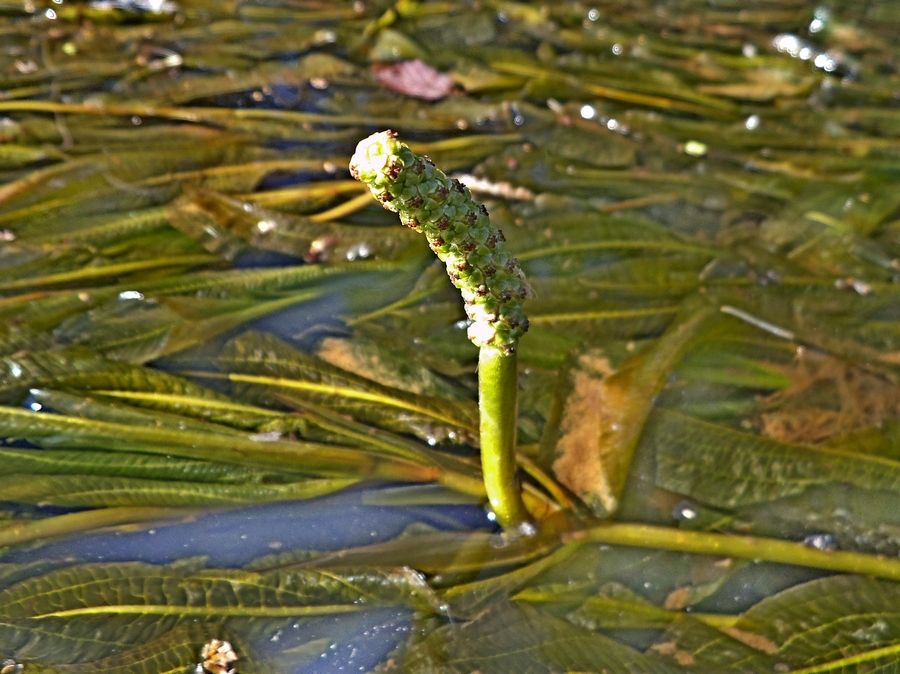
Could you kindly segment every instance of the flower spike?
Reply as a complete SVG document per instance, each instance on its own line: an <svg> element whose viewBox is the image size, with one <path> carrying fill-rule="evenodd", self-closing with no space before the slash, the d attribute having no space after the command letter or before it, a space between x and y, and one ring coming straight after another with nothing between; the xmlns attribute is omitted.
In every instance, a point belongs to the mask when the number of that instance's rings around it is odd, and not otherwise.
<svg viewBox="0 0 900 674"><path fill-rule="evenodd" d="M351 174L369 187L374 197L387 209L398 213L403 224L426 235L429 246L445 264L452 282L461 292L470 324L467 336L478 347L491 347L509 355L514 352L518 338L528 330L528 321L522 309L523 301L532 294L518 261L506 250L503 233L492 226L485 206L474 201L469 189L456 180L448 177L427 158L418 156L399 140L395 132L389 130L373 134L359 143L350 163Z"/></svg>

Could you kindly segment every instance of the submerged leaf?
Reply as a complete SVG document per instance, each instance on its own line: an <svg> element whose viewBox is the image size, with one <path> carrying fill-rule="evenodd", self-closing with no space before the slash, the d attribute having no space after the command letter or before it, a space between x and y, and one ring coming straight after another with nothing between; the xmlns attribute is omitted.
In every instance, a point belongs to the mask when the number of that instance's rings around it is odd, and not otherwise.
<svg viewBox="0 0 900 674"><path fill-rule="evenodd" d="M47 476L9 475L13 482L4 491L4 499L43 506L83 507L212 506L227 506L312 498L344 489L357 483L358 479L348 478L314 480L285 484L219 484L181 480L158 480L135 478L86 475Z"/></svg>
<svg viewBox="0 0 900 674"><path fill-rule="evenodd" d="M243 388L255 399L288 401L292 396L315 403L323 401L360 419L371 421L389 429L413 433L421 437L443 440L448 437L472 438L477 427L477 408L470 402L413 394L400 389L393 388L330 364L321 359L303 352L271 336L260 333L247 332L229 342L219 360L235 373L228 378L237 383L244 383ZM273 398L272 390L282 397Z"/></svg>
<svg viewBox="0 0 900 674"><path fill-rule="evenodd" d="M758 503L802 492L816 485L847 483L863 489L895 492L900 486L900 462L877 456L867 456L843 451L839 449L785 443L698 420L675 412L661 410L655 413L650 436L655 444L657 465L656 482L660 487L687 495L714 506L727 508Z"/></svg>
<svg viewBox="0 0 900 674"><path fill-rule="evenodd" d="M691 304L686 304L683 316L648 351L627 361L615 373L609 374L609 363L587 353L581 365L576 364L570 374L571 382L564 382L569 394L560 399L558 429L548 423L549 432L544 441L552 454L553 470L558 479L587 503L598 514L609 515L618 508L633 453L656 396L662 388L669 373L676 365L704 323L713 313L712 307L703 303L698 308Z"/></svg>
<svg viewBox="0 0 900 674"><path fill-rule="evenodd" d="M606 637L580 628L528 605L500 603L489 609L472 622L448 625L436 630L414 645L402 663L401 671L410 673L428 671L437 674L469 674L476 670L486 674L518 674L524 672L568 671L589 672L612 671L626 673L630 672L646 674L669 671L664 665L651 662L640 653Z"/></svg>

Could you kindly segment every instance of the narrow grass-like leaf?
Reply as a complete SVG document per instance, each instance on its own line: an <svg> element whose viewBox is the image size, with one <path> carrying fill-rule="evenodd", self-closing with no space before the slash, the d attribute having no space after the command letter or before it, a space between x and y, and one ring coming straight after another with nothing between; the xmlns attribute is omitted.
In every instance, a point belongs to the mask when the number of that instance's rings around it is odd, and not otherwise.
<svg viewBox="0 0 900 674"><path fill-rule="evenodd" d="M155 480L182 480L198 483L208 483L245 484L266 481L276 481L277 473L255 470L240 466L209 461L198 461L166 456L128 452L106 452L86 450L45 450L0 448L0 459L7 474L19 473L29 475L70 475L139 478ZM57 495L65 497L65 492Z"/></svg>
<svg viewBox="0 0 900 674"><path fill-rule="evenodd" d="M374 469L374 462L362 452L344 447L258 438L248 434L237 436L141 427L49 414L40 414L16 408L0 408L0 434L9 437L24 438L46 447L63 448L100 448L114 450L135 451L258 466L281 466L313 475L364 475Z"/></svg>
<svg viewBox="0 0 900 674"><path fill-rule="evenodd" d="M299 290L281 298L262 302L250 300L196 300L195 304L210 316L191 320L188 306L179 305L177 310L163 303L117 300L113 303L90 311L67 322L58 329L57 336L66 342L86 345L114 359L140 363L180 351L252 320L319 296L320 290Z"/></svg>
<svg viewBox="0 0 900 674"><path fill-rule="evenodd" d="M313 402L327 400L329 404L362 419L372 421L388 428L442 439L448 435L470 438L477 427L477 410L474 404L416 395L378 383L332 365L316 357L304 353L272 337L259 333L245 333L230 341L219 361L233 372L228 376L232 381L256 385L247 391L256 398L272 399L263 387L281 389L290 395L301 395Z"/></svg>
<svg viewBox="0 0 900 674"><path fill-rule="evenodd" d="M28 503L44 506L83 507L125 507L229 506L278 501L307 499L341 490L359 482L354 478L317 479L285 484L233 484L202 482L192 482L182 479L159 480L98 475L10 475L11 483L3 492L4 500Z"/></svg>

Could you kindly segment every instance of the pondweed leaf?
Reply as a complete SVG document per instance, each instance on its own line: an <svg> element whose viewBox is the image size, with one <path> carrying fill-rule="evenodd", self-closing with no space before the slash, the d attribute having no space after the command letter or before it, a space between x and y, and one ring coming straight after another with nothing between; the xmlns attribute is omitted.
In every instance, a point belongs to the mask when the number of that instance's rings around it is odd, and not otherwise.
<svg viewBox="0 0 900 674"><path fill-rule="evenodd" d="M689 617L683 617L668 628L660 641L653 646L648 654L651 659L665 664L675 671L710 671L749 674L764 671L776 671L787 664L777 656L774 644L762 638L746 644L750 635L735 631L730 634Z"/></svg>
<svg viewBox="0 0 900 674"><path fill-rule="evenodd" d="M134 562L130 563L90 564L64 568L25 580L1 591L4 603L0 621L28 621L36 629L41 619L88 617L100 615L171 615L204 617L275 616L303 615L305 609L320 609L319 614L342 610L361 610L365 607L393 604L413 607L427 611L437 611L440 603L420 574L406 568L341 568L262 571L215 569L195 571L173 566L167 567Z"/></svg>
<svg viewBox="0 0 900 674"><path fill-rule="evenodd" d="M244 467L208 461L199 461L130 452L116 452L81 450L45 450L0 448L0 453L5 471L11 474L40 475L66 475L141 478L161 480L181 480L214 484L245 484L263 482L278 482L278 475L273 472L258 471Z"/></svg>
<svg viewBox="0 0 900 674"><path fill-rule="evenodd" d="M187 218L175 211L169 211L173 224L187 234L205 243L208 248L218 250L229 237L236 237L256 248L294 255L310 262L338 262L369 258L380 259L393 259L408 249L421 243L414 232L398 226L374 227L336 222L320 221L314 218L283 213L245 202L212 191L192 188L187 193L189 200L181 206ZM234 240L229 244L232 248L237 245ZM218 233L210 238L211 230Z"/></svg>
<svg viewBox="0 0 900 674"><path fill-rule="evenodd" d="M360 481L354 478L314 479L284 484L262 484L255 480L248 484L192 482L181 477L162 480L101 475L31 475L13 474L8 476L13 482L4 492L5 499L42 506L85 507L166 507L197 506L230 506L312 498L350 487Z"/></svg>
<svg viewBox="0 0 900 674"><path fill-rule="evenodd" d="M652 401L662 388L669 373L676 365L714 310L704 303L689 302L684 305L682 315L649 350L628 360L614 373L604 358L584 353L581 362L573 365L567 381L563 381L556 405L555 418L551 419L546 436L542 442L546 461L551 462L555 476L599 514L610 514L618 508L633 453L651 409Z"/></svg>
<svg viewBox="0 0 900 674"><path fill-rule="evenodd" d="M261 301L250 299L191 299L148 301L121 297L66 321L57 328L54 335L60 342L86 346L114 360L141 363L180 351L253 320L285 308L320 297L321 291L314 289L300 289L277 299Z"/></svg>
<svg viewBox="0 0 900 674"><path fill-rule="evenodd" d="M673 671L664 664L654 662L638 652L602 635L585 630L529 605L498 603L470 622L451 624L437 629L412 646L402 662L401 671L467 674L475 670L488 674L559 671L599 672L603 671L652 673Z"/></svg>
<svg viewBox="0 0 900 674"><path fill-rule="evenodd" d="M708 3L687 0L649 12L646 3L425 3L181 0L153 10L135 3L0 2L0 402L0 470L6 487L0 541L10 561L55 537L197 516L228 503L297 498L366 479L453 490L469 503L484 499L476 452L447 445L477 441L475 348L465 340L464 314L442 270L430 267L426 247L347 180L346 161L360 137L390 127L470 187L506 235L536 291L520 353L519 455L525 496L535 513L567 512L541 521L538 536L510 540L491 531L407 532L396 540L326 553L287 549L248 570L99 565L65 573L27 564L6 575L0 602L0 657L17 656L27 671L139 674L196 671L208 639L231 639L241 659L221 671L313 670L344 634L333 626L266 662L252 648L287 625L315 622L303 613L353 611L366 595L424 630L380 665L402 671L860 672L897 670L893 584L854 575L824 579L757 602L790 575L787 568L735 562L709 552L896 577L896 418L900 410L898 151L896 3ZM281 326L304 350L251 331L210 357L214 344L172 357L261 316L316 297L314 325ZM428 104L381 88L371 73L413 58L456 83ZM321 593L311 609L295 590L298 574ZM585 508L619 515L620 522L592 522ZM341 338L313 344L322 324ZM375 494L362 503L396 504L395 495ZM543 473L557 463L568 490ZM417 491L418 505L446 498ZM115 503L220 504L140 507ZM368 579L332 568L350 565Z"/></svg>
<svg viewBox="0 0 900 674"><path fill-rule="evenodd" d="M69 416L31 412L19 408L3 407L0 411L0 434L6 437L24 438L40 446L51 448L83 448L141 452L256 466L278 466L283 469L296 470L302 474L335 476L343 473L360 475L374 469L374 462L362 452L346 447L268 438L244 433L240 438L230 433L225 434L152 428L117 423L96 421Z"/></svg>
<svg viewBox="0 0 900 674"><path fill-rule="evenodd" d="M250 674L272 674L273 670L263 662L249 645L237 635L237 631L215 622L182 624L145 643L141 643L116 654L83 663L45 667L31 663L26 664L23 672L36 671L54 674L183 674L201 665L204 661L204 647L213 642L227 642L240 663L241 670Z"/></svg>
<svg viewBox="0 0 900 674"><path fill-rule="evenodd" d="M320 344L316 353L321 358L331 364L373 380L420 395L427 395L455 400L471 399L471 392L437 375L431 370L415 360L407 351L401 349L390 340L390 336L371 329L363 336L357 333L352 339L336 338L325 338Z"/></svg>
<svg viewBox="0 0 900 674"><path fill-rule="evenodd" d="M227 435L229 434L240 435L240 431L227 426L180 415L131 407L121 404L113 399L92 396L88 397L46 389L30 389L30 400L39 403L43 410L102 421L154 428L173 430L185 430ZM257 424L261 423L266 417L262 415L257 418ZM210 402L200 398L197 402Z"/></svg>
<svg viewBox="0 0 900 674"><path fill-rule="evenodd" d="M690 496L702 502L719 507L731 507L760 503L780 497L801 493L812 486L843 482L862 489L895 491L900 483L900 463L885 458L855 454L837 449L785 443L698 420L676 412L660 410L655 412L648 432L656 448L656 483L662 488Z"/></svg>
<svg viewBox="0 0 900 674"><path fill-rule="evenodd" d="M637 629L665 628L679 617L679 613L662 608L647 600L625 586L617 583L608 583L600 588L597 594L587 598L569 617L575 623L591 630L632 628Z"/></svg>
<svg viewBox="0 0 900 674"><path fill-rule="evenodd" d="M71 347L67 349L22 351L3 357L1 361L5 374L0 377L0 400L7 402L18 402L33 388L89 390L97 389L178 394L211 401L228 402L228 397L185 379L157 369L110 360L82 347Z"/></svg>
<svg viewBox="0 0 900 674"><path fill-rule="evenodd" d="M331 615L387 605L407 606L426 612L437 612L440 604L421 576L408 568L335 568L327 570L292 570L260 572L222 569L196 570L175 566L165 567L136 563L92 564L58 569L17 583L0 591L5 607L0 618L0 632L5 654L16 658L63 664L95 660L121 651L123 646L140 647L176 628L168 643L172 645L185 637L183 630L206 625L203 634L229 634L222 626L223 621L250 617L296 619L306 615Z"/></svg>
<svg viewBox="0 0 900 674"><path fill-rule="evenodd" d="M676 621L653 648L659 658L678 665L683 671L768 672L772 667L799 672L849 672L894 671L900 640L900 620L897 610L898 583L856 576L831 576L793 587L761 601L729 625L722 625L719 630L695 620Z"/></svg>
<svg viewBox="0 0 900 674"><path fill-rule="evenodd" d="M455 585L441 593L442 598L449 603L451 614L457 618L473 619L483 610L498 602L507 600L539 574L570 556L578 544L568 544L536 561L504 574L488 579Z"/></svg>
<svg viewBox="0 0 900 674"><path fill-rule="evenodd" d="M777 655L798 668L820 666L822 672L853 671L854 664L861 671L874 671L895 661L900 644L900 613L897 609L900 587L897 583L856 576L832 576L791 588L764 600L743 614L735 625L736 629L759 635L777 646Z"/></svg>
<svg viewBox="0 0 900 674"><path fill-rule="evenodd" d="M451 436L471 438L477 426L477 410L474 404L463 401L416 395L401 389L392 388L330 364L323 360L303 352L271 336L260 333L246 332L229 342L218 362L230 371L229 378L251 399L264 401L273 399L268 389L307 399L315 404L326 400L330 406L349 413L358 419L372 422L387 428L442 439Z"/></svg>

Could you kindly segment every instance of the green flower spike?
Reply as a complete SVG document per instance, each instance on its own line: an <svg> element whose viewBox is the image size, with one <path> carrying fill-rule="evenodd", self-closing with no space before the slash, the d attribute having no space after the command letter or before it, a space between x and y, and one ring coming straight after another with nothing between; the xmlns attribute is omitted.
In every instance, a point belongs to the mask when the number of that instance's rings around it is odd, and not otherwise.
<svg viewBox="0 0 900 674"><path fill-rule="evenodd" d="M431 248L445 264L452 282L461 292L471 324L468 330L469 339L479 347L491 347L509 354L514 351L517 341L529 327L521 304L531 293L517 260L505 249L503 233L490 224L487 209L472 199L471 191L457 180L449 178L426 157L418 157L389 130L374 134L360 142L351 160L350 170L353 177L368 185L373 195L387 209L398 213L402 222L414 230L424 233Z"/></svg>
<svg viewBox="0 0 900 674"><path fill-rule="evenodd" d="M517 416L517 341L529 327L521 305L531 292L518 262L505 248L504 235L490 224L487 209L473 200L469 189L456 180L449 178L426 157L416 156L391 130L374 134L360 142L351 160L350 170L353 177L368 185L373 195L387 209L398 213L403 223L425 235L431 248L445 264L452 282L461 292L470 322L468 336L479 348L479 397L482 468L487 496L497 520L508 532L525 533L534 531L517 485L515 455Z"/></svg>

